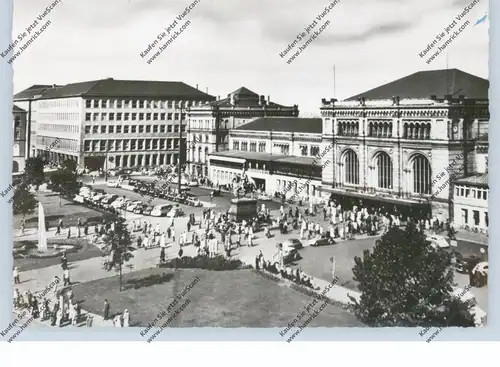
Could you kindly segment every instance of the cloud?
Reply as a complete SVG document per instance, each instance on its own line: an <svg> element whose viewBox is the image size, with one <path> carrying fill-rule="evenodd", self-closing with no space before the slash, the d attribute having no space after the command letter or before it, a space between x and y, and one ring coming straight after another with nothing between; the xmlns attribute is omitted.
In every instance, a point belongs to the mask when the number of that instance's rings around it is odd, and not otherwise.
<svg viewBox="0 0 500 367"><path fill-rule="evenodd" d="M321 35L315 43L342 43L363 42L367 42L378 37L392 35L409 30L414 26L414 22L392 21L387 23L383 23L379 25L373 26L359 33L341 34L337 34Z"/></svg>

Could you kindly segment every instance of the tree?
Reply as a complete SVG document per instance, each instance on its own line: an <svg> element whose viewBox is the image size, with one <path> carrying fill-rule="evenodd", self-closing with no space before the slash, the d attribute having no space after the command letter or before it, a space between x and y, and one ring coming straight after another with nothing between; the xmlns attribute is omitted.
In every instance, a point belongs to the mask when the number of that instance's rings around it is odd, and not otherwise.
<svg viewBox="0 0 500 367"><path fill-rule="evenodd" d="M398 326L405 327L416 327L474 326L474 320L465 303L452 295L453 287L453 271L451 267L451 255L441 249L434 249L423 232L419 231L413 223L409 223L405 229L393 227L377 241L373 251L365 250L362 259L356 256L353 270L354 278L359 284L361 295L359 302L350 297L354 304L353 310L358 319L369 326L378 327Z"/></svg>
<svg viewBox="0 0 500 367"><path fill-rule="evenodd" d="M37 201L34 195L30 191L28 185L24 184L19 184L15 189L12 199L10 200L13 204L13 214L16 215L22 214L24 220L27 214L33 213L37 205Z"/></svg>
<svg viewBox="0 0 500 367"><path fill-rule="evenodd" d="M25 175L24 179L26 184L34 185L37 191L40 185L44 183L45 179L44 168L44 161L42 156L36 156L38 157L28 158L25 163Z"/></svg>
<svg viewBox="0 0 500 367"><path fill-rule="evenodd" d="M108 259L103 262L103 268L108 271L114 270L119 272L119 290L122 291L122 270L125 263L131 260L134 256L132 253L135 249L132 245L131 235L124 218L118 217L112 218L114 219L108 218L104 220L104 225L114 223L103 238L104 245L103 250Z"/></svg>
<svg viewBox="0 0 500 367"><path fill-rule="evenodd" d="M61 197L65 196L69 197L77 194L79 189L79 184L77 180L76 166L76 162L72 160L67 160L62 163L61 168L51 174L51 183L50 181L49 189L58 193L60 197L60 205L61 203Z"/></svg>

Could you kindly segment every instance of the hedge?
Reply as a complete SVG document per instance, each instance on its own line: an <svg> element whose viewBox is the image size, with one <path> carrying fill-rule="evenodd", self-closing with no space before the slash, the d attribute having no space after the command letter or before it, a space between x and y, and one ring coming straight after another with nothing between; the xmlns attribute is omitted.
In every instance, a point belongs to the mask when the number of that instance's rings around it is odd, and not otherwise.
<svg viewBox="0 0 500 367"><path fill-rule="evenodd" d="M221 255L211 258L204 256L189 257L187 256L180 258L172 259L164 263L157 264L159 268L193 268L216 271L233 270L241 269L243 267L243 263L239 260L235 259L228 259Z"/></svg>

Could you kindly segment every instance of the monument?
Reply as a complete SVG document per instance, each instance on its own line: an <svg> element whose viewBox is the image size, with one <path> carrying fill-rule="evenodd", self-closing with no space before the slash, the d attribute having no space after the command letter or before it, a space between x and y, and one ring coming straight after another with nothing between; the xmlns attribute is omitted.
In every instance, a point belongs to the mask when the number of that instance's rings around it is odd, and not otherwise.
<svg viewBox="0 0 500 367"><path fill-rule="evenodd" d="M230 219L240 223L243 220L249 220L257 215L257 200L252 198L240 197L231 199L231 205L228 214Z"/></svg>
<svg viewBox="0 0 500 367"><path fill-rule="evenodd" d="M44 210L42 205L39 201L38 206L38 243L37 247L40 252L46 252L47 250L47 243L46 232L45 221Z"/></svg>

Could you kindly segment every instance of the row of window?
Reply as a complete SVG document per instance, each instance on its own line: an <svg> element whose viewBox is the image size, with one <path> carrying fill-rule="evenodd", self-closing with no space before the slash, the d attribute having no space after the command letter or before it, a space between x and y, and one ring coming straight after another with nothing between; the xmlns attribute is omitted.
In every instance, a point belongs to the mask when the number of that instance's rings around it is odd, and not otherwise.
<svg viewBox="0 0 500 367"><path fill-rule="evenodd" d="M403 138L408 139L430 139L431 124L429 123L420 124L418 123L415 124L411 123L412 124L405 123L403 129Z"/></svg>
<svg viewBox="0 0 500 367"><path fill-rule="evenodd" d="M190 120L190 128L195 129L214 130L215 128L215 122L211 120Z"/></svg>
<svg viewBox="0 0 500 367"><path fill-rule="evenodd" d="M182 112L182 116L180 113L130 113L116 113L112 112L108 113L102 112L104 113L85 113L85 121L178 121L180 117L182 121L186 119L186 114Z"/></svg>
<svg viewBox="0 0 500 367"><path fill-rule="evenodd" d="M132 133L130 134L139 133L179 133L179 125L92 125L85 125L85 134L104 134L109 133L111 134L116 133L121 134L121 133L125 134ZM187 126L183 125L181 130L184 132Z"/></svg>
<svg viewBox="0 0 500 367"><path fill-rule="evenodd" d="M431 194L431 183L432 173L431 166L428 160L425 156L419 154L414 157L412 161L411 168L412 184L414 193L425 194ZM376 170L377 182L377 187L385 189L393 189L393 176L394 174L392 161L389 155L384 152L380 152L376 157L376 165L372 168ZM343 154L340 164L344 183L356 185L360 185L360 178L359 174L360 170L359 161L356 153L353 150L349 150Z"/></svg>
<svg viewBox="0 0 500 367"><path fill-rule="evenodd" d="M299 149L302 156L309 156L307 155L313 156L317 156L320 152L320 147L315 145L310 146L310 147L307 145L299 145Z"/></svg>
<svg viewBox="0 0 500 367"><path fill-rule="evenodd" d="M455 189L455 196L475 199L488 200L488 189L472 188L464 186L456 186Z"/></svg>
<svg viewBox="0 0 500 367"><path fill-rule="evenodd" d="M392 135L393 127L391 122L387 123L388 122L370 122L368 125L368 136L373 137L381 137L388 138L392 137Z"/></svg>
<svg viewBox="0 0 500 367"><path fill-rule="evenodd" d="M190 141L193 148L196 143L201 143L206 142L204 143L209 143L209 135L193 135L190 137Z"/></svg>
<svg viewBox="0 0 500 367"><path fill-rule="evenodd" d="M54 132L75 133L79 133L80 131L80 126L78 125L56 124L52 124L38 123L37 126L37 131L50 131Z"/></svg>
<svg viewBox="0 0 500 367"><path fill-rule="evenodd" d="M79 121L80 119L80 115L79 113L71 112L51 112L49 113L38 113L37 118L40 121Z"/></svg>
<svg viewBox="0 0 500 367"><path fill-rule="evenodd" d="M259 142L258 145L257 145L257 142L250 142L244 141L240 143L239 141L233 141L233 150L249 151L253 152L257 152L257 146L258 146L258 152L265 152L266 150L266 143L264 142Z"/></svg>
<svg viewBox="0 0 500 367"><path fill-rule="evenodd" d="M338 125L337 134L341 136L355 136L359 135L359 122L339 122Z"/></svg>
<svg viewBox="0 0 500 367"><path fill-rule="evenodd" d="M55 108L76 108L80 107L79 99L65 98L66 99L54 100L44 100L38 101L38 105L40 109Z"/></svg>
<svg viewBox="0 0 500 367"><path fill-rule="evenodd" d="M473 218L473 225L477 226L481 226L480 216L480 212L477 210L472 210ZM465 225L469 225L469 210L467 209L461 209L462 219L462 224ZM486 229L489 225L489 221L488 212L484 212L484 220Z"/></svg>
<svg viewBox="0 0 500 367"><path fill-rule="evenodd" d="M22 127L21 121L21 117L19 116L15 116L14 123L14 141L23 139L22 138L22 131L21 127Z"/></svg>
<svg viewBox="0 0 500 367"><path fill-rule="evenodd" d="M90 99L85 101L85 108L139 108L141 109L146 108L150 108L152 109L157 108L168 109L179 108L183 107L186 108L190 107L199 106L207 102L202 101L180 101L168 100L170 101L156 100L149 101L143 100L127 100L105 99L97 100L99 99Z"/></svg>
<svg viewBox="0 0 500 367"><path fill-rule="evenodd" d="M107 147L109 152L118 151L152 150L179 150L179 139L126 139L124 140L119 139L115 140L84 140L84 152L96 152L101 153L106 152Z"/></svg>

